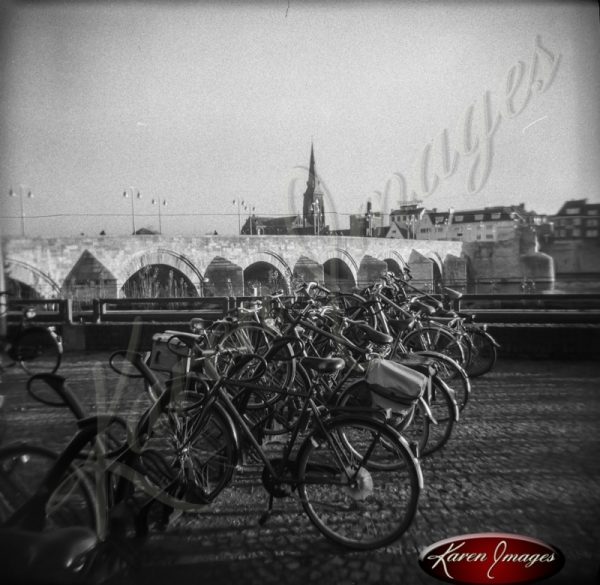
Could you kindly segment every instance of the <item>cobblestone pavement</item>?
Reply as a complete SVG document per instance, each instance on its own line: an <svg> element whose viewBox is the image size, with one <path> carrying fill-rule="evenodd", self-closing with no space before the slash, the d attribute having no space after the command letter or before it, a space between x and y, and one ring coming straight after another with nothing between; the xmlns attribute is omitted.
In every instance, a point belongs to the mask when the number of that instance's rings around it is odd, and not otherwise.
<svg viewBox="0 0 600 585"><path fill-rule="evenodd" d="M114 579L114 583L226 584L282 584L319 583L344 585L440 583L420 570L417 559L420 549L444 538L475 532L506 532L538 538L561 549L567 559L563 571L546 583L599 583L600 556L600 364L588 362L500 361L493 372L474 381L473 398L447 446L441 453L422 461L425 484L414 523L401 539L385 549L366 553L348 552L328 542L307 520L298 500L276 500L276 513L263 528L257 523L268 502L260 480L260 468L250 468L236 475L233 483L214 504L195 514L182 515L165 533L153 534L143 547L143 565L138 574ZM66 412L37 405L24 393L25 374L12 368L5 376L0 392L6 396L8 430L3 443L24 438L59 447L68 439L74 424ZM84 355L67 354L61 371L81 399L91 408L99 396L97 411L113 407L125 414L134 402L145 400L139 382L120 383L106 368L107 354L96 353Z"/></svg>

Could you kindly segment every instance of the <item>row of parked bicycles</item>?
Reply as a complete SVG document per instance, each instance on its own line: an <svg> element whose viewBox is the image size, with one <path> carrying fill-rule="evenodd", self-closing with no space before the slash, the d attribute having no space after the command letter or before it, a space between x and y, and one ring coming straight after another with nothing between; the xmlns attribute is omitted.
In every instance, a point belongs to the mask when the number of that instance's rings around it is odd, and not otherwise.
<svg viewBox="0 0 600 585"><path fill-rule="evenodd" d="M192 318L189 331L168 331L155 335L151 352L117 351L109 359L110 368L133 384L139 381L151 403L132 423L113 413L89 416L70 390L67 381L56 373L39 373L28 379L27 390L35 399L53 406L68 406L77 421L77 432L60 455L30 444L9 445L0 449L0 517L4 533L43 533L51 529L73 532L75 541L64 561L71 574L86 575L102 547L117 540L145 536L153 526L163 527L181 512L192 513L213 502L231 484L236 472L247 467L258 468L269 501L259 522L266 523L277 499L295 495L311 522L327 539L353 550L370 550L390 545L411 526L424 482L420 461L439 452L450 439L471 398L471 380L492 370L497 358L497 344L483 326L451 309L459 294L446 288L441 296L426 294L411 285L409 272L399 277L390 273L357 293L334 293L315 283L305 283L292 295L274 294L213 322Z"/></svg>

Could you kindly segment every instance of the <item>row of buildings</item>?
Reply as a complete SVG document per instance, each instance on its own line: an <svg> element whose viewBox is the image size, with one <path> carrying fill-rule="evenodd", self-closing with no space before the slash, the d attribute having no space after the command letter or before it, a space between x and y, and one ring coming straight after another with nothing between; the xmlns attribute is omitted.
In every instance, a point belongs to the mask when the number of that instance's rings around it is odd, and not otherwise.
<svg viewBox="0 0 600 585"><path fill-rule="evenodd" d="M388 214L373 210L369 202L365 213L350 215L350 229L333 231L327 224L323 193L315 166L314 149L311 145L309 173L306 190L303 197L303 216L296 215L272 217L250 215L241 229L241 233L247 235L301 235L332 234L367 237L379 237L426 240L449 240L471 242L496 242L513 238L518 228L529 227L534 229L541 244L564 240L580 240L600 242L600 204L588 203L586 199L566 201L556 215L541 215L525 209L525 204L489 207L467 210L450 210L427 209L418 201L406 202Z"/></svg>

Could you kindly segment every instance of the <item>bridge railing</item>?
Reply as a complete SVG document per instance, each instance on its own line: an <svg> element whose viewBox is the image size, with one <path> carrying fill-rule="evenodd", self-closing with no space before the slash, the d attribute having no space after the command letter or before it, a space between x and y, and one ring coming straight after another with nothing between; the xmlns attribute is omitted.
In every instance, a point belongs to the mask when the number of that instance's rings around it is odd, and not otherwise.
<svg viewBox="0 0 600 585"><path fill-rule="evenodd" d="M72 299L31 299L25 300L11 299L8 303L8 311L7 316L9 323L18 321L24 307L34 307L37 313L36 321L55 324L131 322L137 319L143 321L184 321L194 316L200 316L209 319L215 319L221 317L230 309L231 301L229 297L183 297L179 298L151 298L93 299L87 303L85 308L76 308Z"/></svg>
<svg viewBox="0 0 600 585"><path fill-rule="evenodd" d="M533 294L464 294L454 306L461 312L474 314L480 322L501 323L600 323L600 294L596 293L550 294Z"/></svg>
<svg viewBox="0 0 600 585"><path fill-rule="evenodd" d="M235 307L248 306L261 297L204 297L93 299L84 309L75 306L72 299L40 299L26 300L10 299L8 303L8 323L18 322L23 307L32 306L37 310L37 321L55 324L100 323L131 323L136 319L146 322L187 322L191 317L219 318ZM600 323L600 294L464 294L455 304L455 310L476 315L477 321L493 323Z"/></svg>

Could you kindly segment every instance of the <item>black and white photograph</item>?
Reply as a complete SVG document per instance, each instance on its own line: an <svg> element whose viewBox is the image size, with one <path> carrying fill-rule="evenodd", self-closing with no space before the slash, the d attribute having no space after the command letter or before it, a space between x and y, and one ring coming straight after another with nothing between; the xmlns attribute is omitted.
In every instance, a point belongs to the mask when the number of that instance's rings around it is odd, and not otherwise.
<svg viewBox="0 0 600 585"><path fill-rule="evenodd" d="M9 584L178 585L433 585L600 584L600 5L597 1L525 0L7 0L0 4L0 582Z"/></svg>

